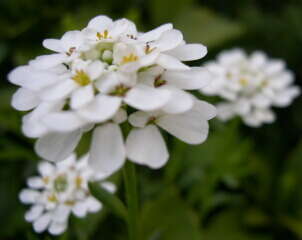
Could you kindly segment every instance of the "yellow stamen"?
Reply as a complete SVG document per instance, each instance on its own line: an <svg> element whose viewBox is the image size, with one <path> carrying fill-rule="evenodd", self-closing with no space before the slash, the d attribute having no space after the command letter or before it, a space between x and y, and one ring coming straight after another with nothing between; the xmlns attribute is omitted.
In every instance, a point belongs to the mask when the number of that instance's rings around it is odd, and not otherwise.
<svg viewBox="0 0 302 240"><path fill-rule="evenodd" d="M71 200L68 200L64 202L65 204L66 205L71 206L75 205L75 201Z"/></svg>
<svg viewBox="0 0 302 240"><path fill-rule="evenodd" d="M50 179L48 176L46 176L42 178L42 181L46 184L48 184Z"/></svg>
<svg viewBox="0 0 302 240"><path fill-rule="evenodd" d="M76 74L72 77L73 80L81 86L85 86L91 83L91 79L90 78L86 72L82 70L76 70Z"/></svg>
<svg viewBox="0 0 302 240"><path fill-rule="evenodd" d="M145 48L145 54L149 54L155 50L155 47L153 48L152 49L148 43Z"/></svg>
<svg viewBox="0 0 302 240"><path fill-rule="evenodd" d="M123 57L122 60L121 64L125 64L130 62L134 62L138 60L138 56L137 56L132 53L130 55L126 56Z"/></svg>
<svg viewBox="0 0 302 240"><path fill-rule="evenodd" d="M48 196L48 201L53 202L57 202L58 200L55 194L54 193Z"/></svg>
<svg viewBox="0 0 302 240"><path fill-rule="evenodd" d="M108 30L104 30L104 32L103 33L97 32L97 37L99 40L104 39L111 39L111 35L110 37L109 34Z"/></svg>
<svg viewBox="0 0 302 240"><path fill-rule="evenodd" d="M241 84L239 85L246 86L248 85L248 80L245 78L240 78L239 83Z"/></svg>
<svg viewBox="0 0 302 240"><path fill-rule="evenodd" d="M77 188L81 188L81 186L83 182L83 178L81 176L77 176L75 180L75 183Z"/></svg>

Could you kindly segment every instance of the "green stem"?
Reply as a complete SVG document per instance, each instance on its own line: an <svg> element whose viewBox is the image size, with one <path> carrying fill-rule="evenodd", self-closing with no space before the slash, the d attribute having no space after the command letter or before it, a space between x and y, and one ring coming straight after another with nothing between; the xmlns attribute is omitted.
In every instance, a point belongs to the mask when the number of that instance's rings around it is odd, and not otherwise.
<svg viewBox="0 0 302 240"><path fill-rule="evenodd" d="M135 167L133 163L127 161L123 169L125 186L127 204L128 206L128 226L129 240L138 240L138 229L137 225L138 211L138 204L137 185Z"/></svg>

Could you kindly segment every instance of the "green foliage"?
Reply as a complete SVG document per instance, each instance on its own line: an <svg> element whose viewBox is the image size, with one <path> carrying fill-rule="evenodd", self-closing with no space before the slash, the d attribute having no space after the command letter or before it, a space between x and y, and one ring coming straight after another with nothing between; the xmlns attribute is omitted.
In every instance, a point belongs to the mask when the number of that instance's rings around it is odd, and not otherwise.
<svg viewBox="0 0 302 240"><path fill-rule="evenodd" d="M0 172L0 239L48 240L52 239L69 240L84 240L99 239L126 240L126 227L120 217L127 214L122 202L96 185L92 186L93 192L104 204L104 210L99 213L90 215L84 219L72 218L67 232L58 238L45 234L38 235L33 232L31 224L25 222L24 213L27 208L18 201L18 194L25 185L27 177L35 174L38 159L33 150L33 141L23 136L21 132L21 118L23 114L12 109L10 100L15 88L6 82L8 72L15 66L26 63L30 59L40 54L47 53L42 47L41 43L44 38L60 37L63 32L83 27L89 19L98 14L106 14L114 18L126 17L135 21L141 31L147 30L169 21L182 31L187 42L199 42L208 46L209 53L205 60L212 59L218 52L227 48L240 47L252 51L260 48L273 57L283 58L296 75L297 84L301 85L302 2L295 0L244 0L225 1L213 0L92 0L88 2L83 0L64 0L60 1L44 0L0 0L0 7L0 158L1 165ZM200 146L190 146L167 135L167 142L171 156L168 164L159 171L151 170L145 167L137 167L140 201L139 221L141 240L251 240L271 240L276 239L297 240L302 239L302 137L302 102L300 97L288 109L276 110L278 122L256 129L251 129L243 126L238 118L226 124L216 121L211 121L211 128L208 140ZM82 156L89 148L90 134L82 139L78 152ZM122 185L115 195L124 201L124 190ZM113 179L119 185L121 175L117 174ZM203 61L191 64L197 65Z"/></svg>

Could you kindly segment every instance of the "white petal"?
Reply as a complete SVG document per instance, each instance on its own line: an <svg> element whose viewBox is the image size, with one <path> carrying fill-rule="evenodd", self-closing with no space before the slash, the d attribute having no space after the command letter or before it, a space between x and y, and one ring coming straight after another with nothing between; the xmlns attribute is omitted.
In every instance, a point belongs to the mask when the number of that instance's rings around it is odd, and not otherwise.
<svg viewBox="0 0 302 240"><path fill-rule="evenodd" d="M89 76L92 80L94 80L99 77L104 70L104 64L100 61L97 60L97 61L92 62L87 68L87 72Z"/></svg>
<svg viewBox="0 0 302 240"><path fill-rule="evenodd" d="M27 181L27 185L31 188L38 189L44 187L45 184L44 183L41 177L30 177Z"/></svg>
<svg viewBox="0 0 302 240"><path fill-rule="evenodd" d="M148 42L156 40L165 32L172 29L173 27L174 26L170 23L166 23L168 24L164 24L148 32L141 34L138 39L141 41L146 42Z"/></svg>
<svg viewBox="0 0 302 240"><path fill-rule="evenodd" d="M160 55L157 60L157 64L158 64L164 68L170 70L168 69L175 70L189 70L190 68L188 66L184 64L176 58L165 54L160 54Z"/></svg>
<svg viewBox="0 0 302 240"><path fill-rule="evenodd" d="M87 206L86 202L82 201L83 202L77 202L73 208L72 209L73 212L75 216L80 217L78 218L82 218L86 216L87 214Z"/></svg>
<svg viewBox="0 0 302 240"><path fill-rule="evenodd" d="M133 129L129 134L126 141L127 157L132 161L136 163L149 166L151 168L159 168L163 166L167 161L169 157L169 154L167 150L165 142L161 134L156 126L152 125L149 125L144 128L140 129Z"/></svg>
<svg viewBox="0 0 302 240"><path fill-rule="evenodd" d="M209 127L207 121L204 119L205 115L209 118L210 113L204 113L200 104L195 104L193 108L189 111L182 114L172 115L165 115L157 119L156 123L161 127L171 134L185 142L191 144L199 144L206 140L208 133Z"/></svg>
<svg viewBox="0 0 302 240"><path fill-rule="evenodd" d="M162 79L166 80L170 84L178 88L187 90L191 90L200 89L207 85L213 77L209 71L205 68L198 67L194 67L189 70L175 71L165 71L162 76Z"/></svg>
<svg viewBox="0 0 302 240"><path fill-rule="evenodd" d="M250 110L251 108L251 104L249 100L247 99L239 99L234 106L234 111L241 115L247 114Z"/></svg>
<svg viewBox="0 0 302 240"><path fill-rule="evenodd" d="M129 123L133 126L142 128L145 127L149 120L149 118L153 115L151 115L148 113L142 111L138 111L133 113L129 116Z"/></svg>
<svg viewBox="0 0 302 240"><path fill-rule="evenodd" d="M53 84L59 80L57 76L57 75L54 74L46 71L38 71L29 66L20 66L11 71L8 76L8 80L12 83L34 91L39 90L52 84Z"/></svg>
<svg viewBox="0 0 302 240"><path fill-rule="evenodd" d="M49 224L51 220L51 218L50 214L45 214L43 215L36 220L33 224L34 229L37 233L41 233L41 232L45 231Z"/></svg>
<svg viewBox="0 0 302 240"><path fill-rule="evenodd" d="M78 87L78 86L74 81L70 79L66 79L61 82L50 87L45 89L46 90L41 91L39 97L40 95L41 99L48 101L52 101L59 100L66 98L72 91Z"/></svg>
<svg viewBox="0 0 302 240"><path fill-rule="evenodd" d="M40 103L40 101L36 94L33 92L24 88L19 88L16 93L15 92L12 98L12 106L16 109L20 111L26 111L30 110L35 107Z"/></svg>
<svg viewBox="0 0 302 240"><path fill-rule="evenodd" d="M107 29L108 31L108 29L112 23L112 20L108 17L104 15L100 15L95 17L89 22L87 27L90 28L91 28L100 32L102 32Z"/></svg>
<svg viewBox="0 0 302 240"><path fill-rule="evenodd" d="M271 105L271 100L267 97L263 95L259 94L255 96L250 100L252 100L252 104L257 107L261 108L265 108L269 107L270 103Z"/></svg>
<svg viewBox="0 0 302 240"><path fill-rule="evenodd" d="M137 32L135 24L131 21L127 20L129 19L122 18L115 21L114 22L110 31L108 32L114 37L118 37L123 34L126 35L132 35L136 36Z"/></svg>
<svg viewBox="0 0 302 240"><path fill-rule="evenodd" d="M67 225L67 223L64 223L52 222L49 227L48 230L50 234L55 235L59 235L66 231Z"/></svg>
<svg viewBox="0 0 302 240"><path fill-rule="evenodd" d="M209 120L213 118L217 115L217 112L216 107L211 104L207 103L207 102L195 99L195 102L192 110L198 114L201 119L205 120Z"/></svg>
<svg viewBox="0 0 302 240"><path fill-rule="evenodd" d="M217 105L217 118L218 118L223 121L226 121L230 119L236 115L235 111L234 113L234 108L233 104L223 103Z"/></svg>
<svg viewBox="0 0 302 240"><path fill-rule="evenodd" d="M51 133L39 139L38 140L35 145L35 149L38 155L45 159L52 161L58 161L63 160L69 156L73 151L76 147L81 138L82 134L80 130L78 130L73 132L67 133Z"/></svg>
<svg viewBox="0 0 302 240"><path fill-rule="evenodd" d="M70 48L78 48L82 45L84 40L83 35L81 31L67 31L63 36L61 40L63 49L67 52L68 52Z"/></svg>
<svg viewBox="0 0 302 240"><path fill-rule="evenodd" d="M95 122L102 122L107 120L114 116L114 115L118 110L121 104L121 99L118 97L116 97L104 95L99 94L93 101L79 110L78 113L80 116L90 121Z"/></svg>
<svg viewBox="0 0 302 240"><path fill-rule="evenodd" d="M50 176L54 173L55 169L54 165L46 161L42 161L44 162L39 163L38 168L38 172L43 176Z"/></svg>
<svg viewBox="0 0 302 240"><path fill-rule="evenodd" d="M166 51L172 49L176 47L180 44L182 43L183 39L182 33L178 30L174 29L172 29L162 33L160 37L156 42L154 45L157 48L161 51Z"/></svg>
<svg viewBox="0 0 302 240"><path fill-rule="evenodd" d="M108 123L103 125L96 128L93 133L92 141L90 150L89 165L95 170L103 173L108 176L116 171L121 168L124 163L125 159L125 150L122 133L118 125L112 123Z"/></svg>
<svg viewBox="0 0 302 240"><path fill-rule="evenodd" d="M93 212L94 213L99 211L100 209L101 211L102 205L97 199L96 199L92 197L88 197L87 201L86 199L86 204L89 212Z"/></svg>
<svg viewBox="0 0 302 240"><path fill-rule="evenodd" d="M88 86L81 87L75 90L72 94L71 98L70 105L72 109L77 109L81 107L82 107L88 103L93 100L94 96L94 91L92 85L86 85Z"/></svg>
<svg viewBox="0 0 302 240"><path fill-rule="evenodd" d="M171 96L171 94L168 90L162 89L155 89L145 85L141 84L137 84L136 86L129 91L124 99L125 102L131 106L140 110L150 111L155 110L165 105L169 100Z"/></svg>
<svg viewBox="0 0 302 240"><path fill-rule="evenodd" d="M50 130L60 132L70 132L76 130L80 128L86 124L86 122L72 111L62 111L64 112L51 113L46 115L42 120L42 121Z"/></svg>
<svg viewBox="0 0 302 240"><path fill-rule="evenodd" d="M19 197L21 202L26 204L35 203L40 196L40 193L38 191L29 189L25 189L20 192Z"/></svg>
<svg viewBox="0 0 302 240"><path fill-rule="evenodd" d="M120 124L126 121L128 116L127 115L127 111L123 110L125 109L120 108L114 116L113 115L112 121L118 124Z"/></svg>
<svg viewBox="0 0 302 240"><path fill-rule="evenodd" d="M62 205L58 205L56 209L54 211L52 217L53 221L60 223L64 223L64 222L68 221L68 218L70 214L71 210L70 206L68 206L61 204Z"/></svg>
<svg viewBox="0 0 302 240"><path fill-rule="evenodd" d="M181 61L190 61L197 60L204 57L207 53L207 49L204 45L200 44L183 44L185 45L181 45L165 53L167 54L175 57Z"/></svg>
<svg viewBox="0 0 302 240"><path fill-rule="evenodd" d="M43 55L38 57L30 62L31 63L29 64L38 69L44 70L45 69L49 69L61 64L65 61L66 61L67 57L65 54L58 53L58 54Z"/></svg>
<svg viewBox="0 0 302 240"><path fill-rule="evenodd" d="M41 205L33 205L30 209L30 210L26 212L25 216L25 220L29 222L35 221L36 219L40 217L44 209L45 208Z"/></svg>
<svg viewBox="0 0 302 240"><path fill-rule="evenodd" d="M113 193L116 191L116 185L110 182L102 182L101 185L101 187L110 192Z"/></svg>
<svg viewBox="0 0 302 240"><path fill-rule="evenodd" d="M45 39L43 42L43 46L46 48L55 52L62 52L65 50L62 47L61 41L57 39Z"/></svg>
<svg viewBox="0 0 302 240"><path fill-rule="evenodd" d="M172 114L182 113L187 111L191 109L193 105L193 97L188 93L184 91L177 88L169 87L168 87L164 89L166 89L170 90L171 94L171 98L166 105L163 106L162 109L164 112Z"/></svg>

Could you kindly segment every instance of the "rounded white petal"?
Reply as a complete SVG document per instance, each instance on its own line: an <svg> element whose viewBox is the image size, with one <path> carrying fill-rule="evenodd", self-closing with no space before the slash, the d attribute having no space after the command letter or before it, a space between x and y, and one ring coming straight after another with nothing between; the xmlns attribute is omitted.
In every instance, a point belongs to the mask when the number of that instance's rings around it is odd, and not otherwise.
<svg viewBox="0 0 302 240"><path fill-rule="evenodd" d="M65 54L58 53L58 54L43 55L38 57L30 62L30 65L38 69L44 70L45 69L49 69L61 64L65 61L66 61L67 57Z"/></svg>
<svg viewBox="0 0 302 240"><path fill-rule="evenodd" d="M16 93L15 92L12 98L12 106L16 109L20 111L27 111L32 109L36 107L40 102L40 100L35 93L31 91L24 88L19 88Z"/></svg>
<svg viewBox="0 0 302 240"><path fill-rule="evenodd" d="M30 209L30 210L26 212L25 216L25 220L29 222L30 222L34 221L40 217L44 210L44 207L41 205L33 205Z"/></svg>
<svg viewBox="0 0 302 240"><path fill-rule="evenodd" d="M73 206L72 211L74 215L80 218L86 217L88 208L86 202L82 201L80 202L78 202Z"/></svg>
<svg viewBox="0 0 302 240"><path fill-rule="evenodd" d="M88 197L86 201L87 209L90 212L94 213L99 211L100 209L101 211L102 205L98 200L93 197Z"/></svg>
<svg viewBox="0 0 302 240"><path fill-rule="evenodd" d="M172 56L173 56L182 61L191 61L200 59L204 57L207 53L207 49L204 45L200 44L186 44L178 46L177 47L165 53Z"/></svg>
<svg viewBox="0 0 302 240"><path fill-rule="evenodd" d="M78 114L89 121L96 122L102 122L107 120L114 116L114 115L118 110L121 104L121 99L118 97L109 96L100 94L91 102L86 106L82 107L84 108L79 109Z"/></svg>
<svg viewBox="0 0 302 240"><path fill-rule="evenodd" d="M173 49L183 42L183 38L182 34L179 30L173 29L172 29L162 33L160 37L156 42L154 45L157 48L161 51L166 51L172 49Z"/></svg>
<svg viewBox="0 0 302 240"><path fill-rule="evenodd" d="M173 27L174 26L170 23L166 23L168 24L164 24L148 32L144 33L143 33L138 37L139 41L148 42L156 40L165 32L172 29Z"/></svg>
<svg viewBox="0 0 302 240"><path fill-rule="evenodd" d="M72 109L77 109L87 104L94 99L94 91L92 85L86 85L88 86L81 87L77 89L72 93L70 101L70 105Z"/></svg>
<svg viewBox="0 0 302 240"><path fill-rule="evenodd" d="M39 217L33 224L33 225L35 232L40 233L46 230L51 220L51 217L49 213L48 213L46 214L45 214Z"/></svg>
<svg viewBox="0 0 302 240"><path fill-rule="evenodd" d="M116 185L110 182L102 182L101 185L101 187L108 191L109 192L114 193L116 190Z"/></svg>
<svg viewBox="0 0 302 240"><path fill-rule="evenodd" d="M108 176L116 171L121 168L124 163L125 159L125 148L122 134L120 128L117 124L111 123L107 123L103 125L96 128L93 133L92 141L90 150L89 165L95 170Z"/></svg>
<svg viewBox="0 0 302 240"><path fill-rule="evenodd" d="M58 205L58 207L53 211L52 220L58 223L63 223L67 222L71 211L71 208L72 207L68 206L61 204L62 205Z"/></svg>
<svg viewBox="0 0 302 240"><path fill-rule="evenodd" d="M162 76L162 79L167 80L169 84L181 89L190 90L200 89L204 87L209 84L210 80L212 80L213 76L212 75L206 68L198 67L194 67L189 70L175 71L165 71Z"/></svg>
<svg viewBox="0 0 302 240"><path fill-rule="evenodd" d="M51 113L47 114L42 120L42 121L50 130L60 132L70 132L76 130L80 128L86 124L86 122L72 111L62 111L64 112L59 112Z"/></svg>
<svg viewBox="0 0 302 240"><path fill-rule="evenodd" d="M21 191L19 195L20 201L26 204L28 204L35 203L40 196L40 193L38 191L29 189L25 189Z"/></svg>
<svg viewBox="0 0 302 240"><path fill-rule="evenodd" d="M192 97L191 94L177 88L169 87L168 87L164 89L166 89L170 90L171 94L171 97L167 104L162 107L162 110L167 113L174 114L182 113L187 111L191 109L193 105L194 102Z"/></svg>
<svg viewBox="0 0 302 240"><path fill-rule="evenodd" d="M87 27L93 29L97 31L102 32L107 29L108 30L112 23L112 20L108 17L104 15L99 15L90 20Z"/></svg>
<svg viewBox="0 0 302 240"><path fill-rule="evenodd" d="M148 113L142 111L138 111L133 113L129 116L129 123L133 126L142 128L145 127L149 120L152 115L151 115Z"/></svg>
<svg viewBox="0 0 302 240"><path fill-rule="evenodd" d="M49 227L48 230L50 234L55 235L59 235L66 231L67 225L67 224L65 221L64 223L52 222Z"/></svg>
<svg viewBox="0 0 302 240"><path fill-rule="evenodd" d="M166 69L171 70L188 70L191 68L184 64L176 58L165 54L160 54L156 61L158 65L159 65Z"/></svg>
<svg viewBox="0 0 302 240"><path fill-rule="evenodd" d="M63 52L64 50L62 46L62 44L60 40L56 39L45 39L42 44L43 44L44 47L55 52Z"/></svg>
<svg viewBox="0 0 302 240"><path fill-rule="evenodd" d="M39 163L38 168L38 172L43 176L50 176L54 173L55 169L54 165L46 161L42 161L44 162Z"/></svg>
<svg viewBox="0 0 302 240"><path fill-rule="evenodd" d="M125 102L131 106L140 110L150 111L158 109L165 105L170 99L171 95L170 91L163 89L157 89L141 84L137 84L136 86L129 91L124 99Z"/></svg>
<svg viewBox="0 0 302 240"><path fill-rule="evenodd" d="M165 142L160 132L156 126L150 125L140 129L132 129L127 138L126 143L127 157L132 161L139 164L146 165L154 169L162 167L167 161L169 157L169 154L167 150Z"/></svg>
<svg viewBox="0 0 302 240"><path fill-rule="evenodd" d="M84 40L83 33L80 31L69 31L65 33L62 38L61 41L62 46L65 51L68 52L70 48L78 48L83 44Z"/></svg>
<svg viewBox="0 0 302 240"><path fill-rule="evenodd" d="M66 79L59 83L49 87L45 89L40 92L39 96L42 100L49 101L54 101L61 100L65 98L74 90L79 86L74 81L70 79Z"/></svg>
<svg viewBox="0 0 302 240"><path fill-rule="evenodd" d="M206 103L201 101L196 101L194 107L189 111L182 114L172 115L165 115L160 117L156 120L157 125L161 127L171 134L185 142L191 144L199 144L205 141L208 135L208 130L209 128L208 123L206 120L216 114L215 108L210 105L211 104L206 105Z"/></svg>
<svg viewBox="0 0 302 240"><path fill-rule="evenodd" d="M38 140L35 145L35 149L38 155L45 159L52 161L58 161L63 160L69 156L73 151L76 147L82 135L82 133L80 130L76 130L76 131L68 133L51 133L39 139Z"/></svg>
<svg viewBox="0 0 302 240"><path fill-rule="evenodd" d="M44 183L41 177L30 177L27 181L27 185L31 188L38 189L44 187L45 184Z"/></svg>
<svg viewBox="0 0 302 240"><path fill-rule="evenodd" d="M120 124L126 121L128 116L127 115L127 111L121 108L120 108L114 116L113 115L112 121L115 123Z"/></svg>
<svg viewBox="0 0 302 240"><path fill-rule="evenodd" d="M104 70L104 64L100 61L95 61L91 63L87 68L87 72L89 76L92 80L94 80L100 76Z"/></svg>

